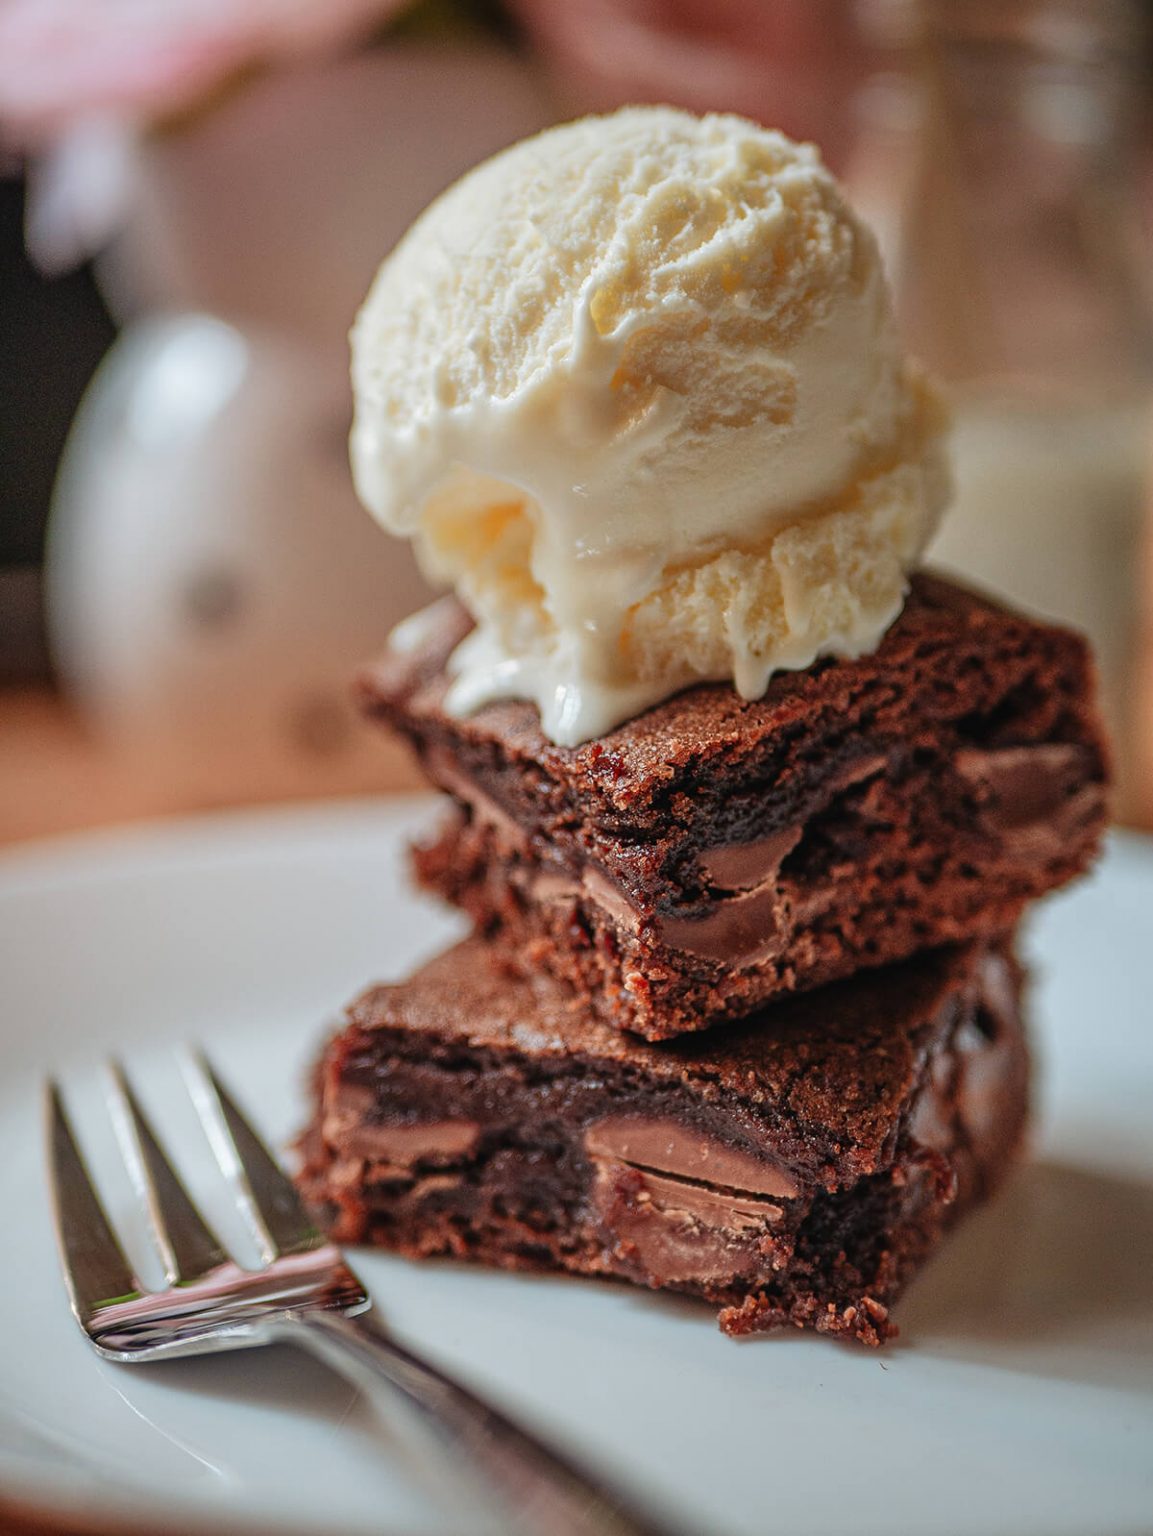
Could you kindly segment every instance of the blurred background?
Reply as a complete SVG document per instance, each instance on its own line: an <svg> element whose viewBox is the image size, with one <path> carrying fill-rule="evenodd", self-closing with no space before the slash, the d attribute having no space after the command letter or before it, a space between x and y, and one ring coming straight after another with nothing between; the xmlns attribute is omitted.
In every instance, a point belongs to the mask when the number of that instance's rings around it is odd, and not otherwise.
<svg viewBox="0 0 1153 1536"><path fill-rule="evenodd" d="M957 500L931 557L1022 606L1076 623L1094 639L1117 746L1121 819L1153 827L1153 0L99 0L0 0L0 840L205 806L398 787L410 781L404 759L350 711L348 677L426 593L409 556L358 508L347 470L347 326L380 260L423 205L475 161L557 119L638 100L738 111L818 144L880 235L909 343L952 387L956 420Z"/></svg>

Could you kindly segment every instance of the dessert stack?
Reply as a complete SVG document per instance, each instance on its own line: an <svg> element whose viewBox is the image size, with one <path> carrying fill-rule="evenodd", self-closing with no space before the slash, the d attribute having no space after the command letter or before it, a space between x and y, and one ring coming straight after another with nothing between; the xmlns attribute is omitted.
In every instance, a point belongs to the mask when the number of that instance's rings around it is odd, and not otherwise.
<svg viewBox="0 0 1153 1536"><path fill-rule="evenodd" d="M436 836L413 853L419 883L469 914L475 933L401 984L369 989L321 1060L301 1183L338 1238L525 1269L559 1269L695 1294L715 1304L731 1335L790 1324L876 1343L891 1334L890 1304L954 1220L995 1188L1023 1139L1029 1076L1013 930L1027 905L1090 863L1105 825L1106 757L1084 642L915 569L947 499L943 414L932 387L901 354L875 245L812 150L742 120L641 108L555 129L482 165L431 207L384 265L354 331L354 467L362 497L386 526L405 534L457 592L406 623L359 685L365 711L407 738L451 807Z"/></svg>

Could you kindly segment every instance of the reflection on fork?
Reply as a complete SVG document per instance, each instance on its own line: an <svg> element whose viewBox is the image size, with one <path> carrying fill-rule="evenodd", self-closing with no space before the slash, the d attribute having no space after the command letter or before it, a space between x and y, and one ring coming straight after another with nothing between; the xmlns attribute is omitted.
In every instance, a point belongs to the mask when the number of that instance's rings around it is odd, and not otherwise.
<svg viewBox="0 0 1153 1536"><path fill-rule="evenodd" d="M385 1335L364 1317L372 1301L338 1249L310 1221L293 1186L202 1057L193 1084L193 1099L221 1169L228 1177L262 1258L258 1270L237 1265L202 1217L164 1151L122 1068L114 1066L113 1075L129 1134L127 1152L137 1168L148 1208L149 1225L164 1271L163 1285L149 1290L134 1272L99 1200L55 1083L48 1090L48 1130L58 1235L73 1312L96 1350L107 1359L135 1363L290 1341L306 1346L364 1386L388 1385L434 1429L446 1450L464 1455L500 1497L516 1528L556 1536L661 1536L661 1527L456 1382Z"/></svg>

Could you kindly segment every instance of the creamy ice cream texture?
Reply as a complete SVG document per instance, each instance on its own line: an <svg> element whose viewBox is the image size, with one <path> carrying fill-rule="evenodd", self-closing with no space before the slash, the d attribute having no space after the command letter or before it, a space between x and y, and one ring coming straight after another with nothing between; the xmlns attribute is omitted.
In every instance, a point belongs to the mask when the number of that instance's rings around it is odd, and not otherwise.
<svg viewBox="0 0 1153 1536"><path fill-rule="evenodd" d="M934 531L948 492L938 397L901 351L876 244L812 149L741 119L650 107L569 123L514 146L473 170L428 208L382 266L353 330L353 469L361 498L388 530L413 537L426 569L455 585L477 624L454 656L448 707L461 714L502 696L534 700L552 741L576 745L695 681L731 679L744 697L759 697L775 670L805 668L822 654L858 655L874 646L902 606L907 574Z"/></svg>

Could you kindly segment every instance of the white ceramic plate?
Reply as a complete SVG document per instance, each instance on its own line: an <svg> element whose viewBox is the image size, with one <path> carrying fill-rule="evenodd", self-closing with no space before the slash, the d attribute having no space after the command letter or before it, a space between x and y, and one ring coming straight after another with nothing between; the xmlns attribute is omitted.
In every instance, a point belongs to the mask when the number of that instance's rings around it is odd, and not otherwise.
<svg viewBox="0 0 1153 1536"><path fill-rule="evenodd" d="M880 1353L792 1334L733 1343L719 1335L709 1309L615 1285L503 1275L358 1253L355 1262L396 1330L699 1532L919 1536L1125 1536L1153 1529L1153 847L1119 839L1093 881L1047 905L1029 937L1038 972L1035 1007L1042 1071L1035 1157L998 1203L962 1230L901 1306L902 1341ZM204 1041L269 1135L284 1143L302 1120L303 1079L327 1018L369 979L396 977L455 933L455 924L405 889L401 845L429 806L424 800L227 817L43 846L0 858L0 1489L32 1506L145 1529L468 1535L480 1527L423 1492L368 1405L304 1356L286 1348L163 1366L121 1368L95 1359L66 1311L45 1205L37 1088L46 1068L62 1071L95 1160L111 1171L96 1064L114 1046L139 1065L144 1088L175 1143L194 1151L187 1171L225 1225L179 1086L172 1045ZM111 1183L108 1200L126 1218L131 1196Z"/></svg>

